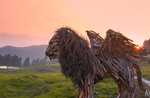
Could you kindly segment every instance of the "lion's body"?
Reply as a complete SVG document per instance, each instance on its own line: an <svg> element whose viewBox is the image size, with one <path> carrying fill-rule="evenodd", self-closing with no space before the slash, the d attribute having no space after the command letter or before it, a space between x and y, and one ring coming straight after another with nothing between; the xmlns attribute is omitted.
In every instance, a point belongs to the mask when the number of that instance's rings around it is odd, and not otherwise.
<svg viewBox="0 0 150 98"><path fill-rule="evenodd" d="M80 36L73 30L67 27L64 27L57 30L55 35L56 36L57 43L54 43L51 39L47 51L46 49L46 53L50 58L53 54L57 54L57 51L53 51L57 45L58 48L59 46L59 57L58 57L61 67L61 71L66 77L71 79L74 85L77 85L79 88L78 98L94 98L94 91L93 84L99 82L107 78L113 78L117 84L119 89L118 94L118 98L122 98L125 97L125 92L129 92L129 98L135 98L136 88L136 86L134 82L133 63L128 58L122 57L123 58L115 57L107 57L104 55L100 55L96 57L89 46L89 44L87 40Z"/></svg>

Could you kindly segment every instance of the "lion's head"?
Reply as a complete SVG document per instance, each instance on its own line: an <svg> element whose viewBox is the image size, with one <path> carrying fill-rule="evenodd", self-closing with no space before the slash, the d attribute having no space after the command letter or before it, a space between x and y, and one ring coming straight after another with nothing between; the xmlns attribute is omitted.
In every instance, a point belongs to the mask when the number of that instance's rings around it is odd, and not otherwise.
<svg viewBox="0 0 150 98"><path fill-rule="evenodd" d="M73 57L74 56L81 54L80 51L77 51L80 49L80 46L82 50L81 52L84 53L85 52L82 52L83 51L86 50L82 48L88 48L88 44L85 39L77 34L77 32L72 29L68 27L61 27L63 28L59 28L56 32L55 30L55 33L51 39L50 38L49 44L47 48L45 53L50 59L51 61L51 59L60 58L60 56L68 54Z"/></svg>
<svg viewBox="0 0 150 98"><path fill-rule="evenodd" d="M45 53L50 59L51 60L52 59L59 58L60 54L60 49L59 44L61 36L60 36L57 34L55 34L51 39L49 42L49 44L47 48Z"/></svg>
<svg viewBox="0 0 150 98"><path fill-rule="evenodd" d="M76 85L80 85L81 81L82 78L84 82L86 80L88 76L90 76L96 72L94 66L95 65L96 65L95 59L94 55L89 46L89 45L88 41L81 36L74 30L68 27L62 27L57 30L54 35L49 42L49 44L46 51L46 55L51 59L58 58L59 62L61 66L61 71L65 76L70 78L73 82Z"/></svg>

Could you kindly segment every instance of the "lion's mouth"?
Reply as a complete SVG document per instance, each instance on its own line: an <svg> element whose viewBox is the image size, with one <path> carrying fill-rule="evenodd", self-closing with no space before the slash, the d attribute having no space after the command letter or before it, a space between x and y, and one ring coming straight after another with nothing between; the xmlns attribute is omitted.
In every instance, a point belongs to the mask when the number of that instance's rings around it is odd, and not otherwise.
<svg viewBox="0 0 150 98"><path fill-rule="evenodd" d="M45 53L49 58L51 60L57 58L59 58L60 52L61 51L55 51L53 52L45 52Z"/></svg>
<svg viewBox="0 0 150 98"><path fill-rule="evenodd" d="M55 56L53 55L55 54L51 54L47 56L52 57Z"/></svg>
<svg viewBox="0 0 150 98"><path fill-rule="evenodd" d="M46 52L44 53L50 58L51 58L55 55L54 54Z"/></svg>

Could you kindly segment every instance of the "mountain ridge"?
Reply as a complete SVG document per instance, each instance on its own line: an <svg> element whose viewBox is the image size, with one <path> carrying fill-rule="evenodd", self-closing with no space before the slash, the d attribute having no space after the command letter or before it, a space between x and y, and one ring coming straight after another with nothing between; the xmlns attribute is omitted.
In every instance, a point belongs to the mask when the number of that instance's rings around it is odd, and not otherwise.
<svg viewBox="0 0 150 98"><path fill-rule="evenodd" d="M41 58L40 59L45 57L45 53L47 46L48 45L34 45L22 47L18 47L7 45L8 46L0 47L0 55L4 55L8 54L13 55L19 55L17 56L22 57L22 63L28 56L30 58L30 62L32 62L33 59Z"/></svg>

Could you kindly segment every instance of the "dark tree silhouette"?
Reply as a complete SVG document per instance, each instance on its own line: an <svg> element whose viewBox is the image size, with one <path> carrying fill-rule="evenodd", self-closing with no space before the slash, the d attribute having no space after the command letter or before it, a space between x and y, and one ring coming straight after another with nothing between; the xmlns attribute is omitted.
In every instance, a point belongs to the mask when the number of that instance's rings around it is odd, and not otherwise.
<svg viewBox="0 0 150 98"><path fill-rule="evenodd" d="M33 59L31 65L32 66L39 66L40 64L40 60L42 63L42 59L41 61L38 57L38 59Z"/></svg>
<svg viewBox="0 0 150 98"><path fill-rule="evenodd" d="M12 66L13 65L12 58L10 54L8 54L6 58L7 58L7 64L8 66Z"/></svg>
<svg viewBox="0 0 150 98"><path fill-rule="evenodd" d="M149 49L150 49L150 38L149 40L145 40L143 43L143 47Z"/></svg>
<svg viewBox="0 0 150 98"><path fill-rule="evenodd" d="M33 59L31 63L31 66L34 66L35 64L35 60Z"/></svg>
<svg viewBox="0 0 150 98"><path fill-rule="evenodd" d="M30 59L31 58L27 57L24 62L23 65L23 67L29 67L30 65Z"/></svg>
<svg viewBox="0 0 150 98"><path fill-rule="evenodd" d="M46 64L47 56L44 57L44 58L40 60L40 65L45 65Z"/></svg>
<svg viewBox="0 0 150 98"><path fill-rule="evenodd" d="M0 65L11 66L17 67L21 67L22 65L22 61L21 63L22 59L22 58L17 56L17 55L10 56L12 55L9 54L7 54L3 56L1 54L0 57Z"/></svg>
<svg viewBox="0 0 150 98"><path fill-rule="evenodd" d="M16 56L18 55L16 55L12 56L13 67L14 66L18 67L22 66L22 61L21 63L22 59L23 58Z"/></svg>
<svg viewBox="0 0 150 98"><path fill-rule="evenodd" d="M0 55L0 66L2 62L2 55Z"/></svg>

